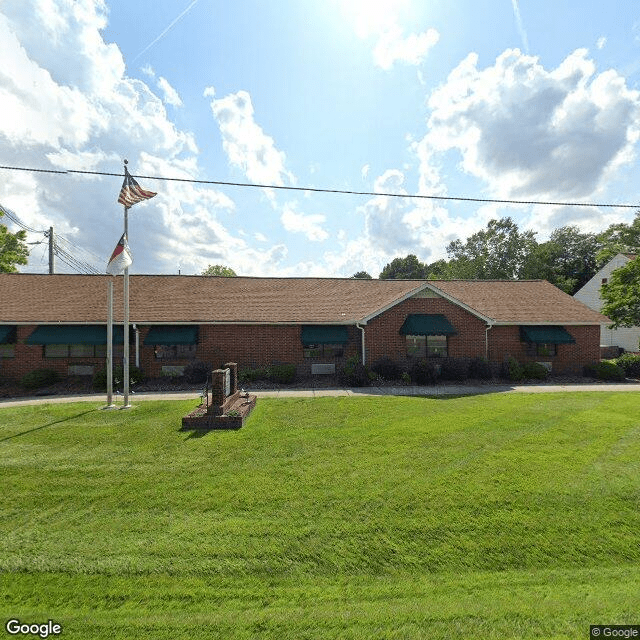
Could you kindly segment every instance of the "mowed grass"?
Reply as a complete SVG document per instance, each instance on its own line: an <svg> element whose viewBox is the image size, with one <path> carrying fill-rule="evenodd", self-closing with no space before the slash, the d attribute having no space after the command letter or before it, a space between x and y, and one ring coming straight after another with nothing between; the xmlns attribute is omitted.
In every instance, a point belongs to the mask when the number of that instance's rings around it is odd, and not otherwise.
<svg viewBox="0 0 640 640"><path fill-rule="evenodd" d="M195 436L180 431L180 418L195 406L194 402L141 402L131 411L104 412L87 403L0 409L0 618L32 623L52 619L62 625L64 638L323 638L497 638L587 638L590 624L640 624L640 396L634 393L592 393L499 395L440 399L414 398L340 398L261 400L243 430Z"/></svg>

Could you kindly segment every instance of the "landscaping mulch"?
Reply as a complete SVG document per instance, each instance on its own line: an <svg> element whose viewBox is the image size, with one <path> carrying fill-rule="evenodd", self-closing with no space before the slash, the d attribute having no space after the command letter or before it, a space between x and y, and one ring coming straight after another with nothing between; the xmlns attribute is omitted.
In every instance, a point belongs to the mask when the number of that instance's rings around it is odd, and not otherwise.
<svg viewBox="0 0 640 640"><path fill-rule="evenodd" d="M35 390L25 389L18 384L0 381L0 398L20 398L38 396L99 394L105 391L93 388L91 376L71 376L52 385ZM248 391L267 391L305 389L334 389L342 387L335 375L300 378L293 383L283 384L262 380L245 383L239 381L239 387ZM185 391L190 392L199 392L204 385L191 383L175 378L156 378L131 386L132 393L164 392L168 393ZM520 385L546 385L595 384L608 384L605 381L582 376L551 376L546 381L528 380L516 383ZM437 386L482 386L510 384L508 380L496 379L487 380L469 379L462 382L438 380ZM398 388L415 385L397 381L380 379L371 385L377 387L391 387ZM625 383L638 384L639 380L627 379Z"/></svg>

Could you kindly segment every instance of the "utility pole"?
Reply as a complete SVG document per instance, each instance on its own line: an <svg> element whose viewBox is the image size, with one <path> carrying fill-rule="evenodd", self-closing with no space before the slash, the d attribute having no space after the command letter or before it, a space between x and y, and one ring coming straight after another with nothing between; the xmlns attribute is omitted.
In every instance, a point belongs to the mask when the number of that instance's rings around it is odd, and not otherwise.
<svg viewBox="0 0 640 640"><path fill-rule="evenodd" d="M48 237L49 239L49 274L55 274L54 253L54 230L52 226L49 229Z"/></svg>

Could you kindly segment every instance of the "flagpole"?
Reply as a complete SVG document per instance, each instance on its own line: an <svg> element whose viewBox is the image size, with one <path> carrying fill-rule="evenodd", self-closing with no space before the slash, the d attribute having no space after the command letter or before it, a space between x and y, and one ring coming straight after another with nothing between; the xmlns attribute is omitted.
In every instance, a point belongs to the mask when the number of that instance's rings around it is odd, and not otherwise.
<svg viewBox="0 0 640 640"><path fill-rule="evenodd" d="M127 265L124 271L124 333L123 373L123 408L130 408L129 397L129 384L130 380L129 363L129 269ZM126 242L128 243L128 206L124 205L124 231ZM126 166L128 162L125 158L124 162L125 166L125 175L127 170Z"/></svg>
<svg viewBox="0 0 640 640"><path fill-rule="evenodd" d="M113 371L112 367L113 361L113 281L110 277L108 284L108 312L107 335L106 375L107 377L107 407L113 407Z"/></svg>

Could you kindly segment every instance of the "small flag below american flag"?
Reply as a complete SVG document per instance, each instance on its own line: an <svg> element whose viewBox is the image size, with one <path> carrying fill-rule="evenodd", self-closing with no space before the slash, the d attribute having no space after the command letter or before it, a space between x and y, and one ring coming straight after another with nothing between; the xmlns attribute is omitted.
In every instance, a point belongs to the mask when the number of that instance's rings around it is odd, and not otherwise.
<svg viewBox="0 0 640 640"><path fill-rule="evenodd" d="M126 235L123 234L112 254L107 266L107 273L114 276L120 275L128 267L133 263L132 256L127 241Z"/></svg>
<svg viewBox="0 0 640 640"><path fill-rule="evenodd" d="M157 193L142 189L135 179L130 174L126 166L125 167L125 178L119 195L118 202L128 208L137 203L154 197Z"/></svg>

